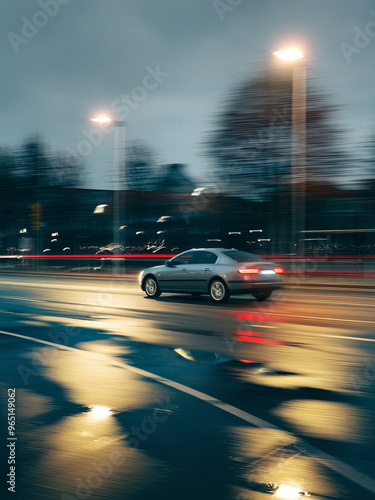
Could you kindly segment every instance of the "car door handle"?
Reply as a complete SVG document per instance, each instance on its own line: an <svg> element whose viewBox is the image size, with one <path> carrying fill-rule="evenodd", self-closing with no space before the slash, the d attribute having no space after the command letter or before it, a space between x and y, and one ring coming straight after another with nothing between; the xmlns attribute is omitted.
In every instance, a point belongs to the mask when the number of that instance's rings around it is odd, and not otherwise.
<svg viewBox="0 0 375 500"><path fill-rule="evenodd" d="M204 272L210 272L210 268L206 268L205 267Z"/></svg>

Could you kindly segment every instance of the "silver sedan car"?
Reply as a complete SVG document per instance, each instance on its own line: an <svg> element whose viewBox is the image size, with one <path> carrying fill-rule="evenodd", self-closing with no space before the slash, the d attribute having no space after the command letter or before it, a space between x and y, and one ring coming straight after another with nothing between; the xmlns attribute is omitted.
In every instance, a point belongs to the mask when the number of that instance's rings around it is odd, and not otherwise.
<svg viewBox="0 0 375 500"><path fill-rule="evenodd" d="M251 294L259 300L266 299L271 295L272 291L281 287L282 283L281 275L283 270L280 266L253 254L241 250L220 248L200 248L187 251L180 254L158 266L147 268L139 274L139 283L142 290L151 298L158 298L162 292L175 293L188 293L194 295L209 294L215 302L224 302L228 300L231 294Z"/></svg>

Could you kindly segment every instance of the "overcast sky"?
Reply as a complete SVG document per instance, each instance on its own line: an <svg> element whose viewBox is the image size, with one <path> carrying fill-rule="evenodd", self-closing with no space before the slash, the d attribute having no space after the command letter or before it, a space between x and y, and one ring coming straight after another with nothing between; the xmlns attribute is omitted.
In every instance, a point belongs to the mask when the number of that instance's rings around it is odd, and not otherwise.
<svg viewBox="0 0 375 500"><path fill-rule="evenodd" d="M18 146L29 134L39 133L53 149L74 151L84 156L89 173L88 184L95 187L107 187L113 161L113 130L99 138L89 118L100 112L110 113L119 120L126 120L127 140L142 139L149 143L160 155L160 163L187 163L194 175L203 175L208 161L201 157L201 140L213 125L213 117L233 85L256 73L261 62L272 57L272 51L291 45L298 45L306 56L308 71L319 78L320 85L345 106L341 121L350 132L354 145L374 128L375 38L375 0L38 0L2 0L0 22L2 72L0 98L2 111L0 145ZM89 145L87 135L97 144Z"/></svg>

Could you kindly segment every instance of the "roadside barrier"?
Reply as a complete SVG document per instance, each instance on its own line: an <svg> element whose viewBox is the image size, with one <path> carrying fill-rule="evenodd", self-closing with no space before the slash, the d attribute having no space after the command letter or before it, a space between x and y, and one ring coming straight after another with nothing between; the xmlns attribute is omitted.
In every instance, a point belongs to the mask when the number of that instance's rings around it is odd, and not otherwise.
<svg viewBox="0 0 375 500"><path fill-rule="evenodd" d="M90 254L64 255L0 255L0 270L41 270L82 271L103 271L132 269L136 270L160 264L176 255L171 253L159 254L138 254L94 255ZM264 255L262 256L283 266L285 275L330 276L375 276L375 255L365 256L305 256L305 257L281 255Z"/></svg>

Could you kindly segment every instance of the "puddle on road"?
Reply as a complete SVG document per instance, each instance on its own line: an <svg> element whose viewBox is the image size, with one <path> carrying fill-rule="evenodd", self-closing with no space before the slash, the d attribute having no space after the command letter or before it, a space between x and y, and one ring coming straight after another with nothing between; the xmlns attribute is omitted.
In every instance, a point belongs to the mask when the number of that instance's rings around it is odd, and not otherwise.
<svg viewBox="0 0 375 500"><path fill-rule="evenodd" d="M368 433L368 419L366 414L360 408L356 408L348 404L328 401L306 400L300 400L298 401L289 401L280 405L273 413L291 424L297 429L298 433L317 438L326 439L343 442L364 442Z"/></svg>
<svg viewBox="0 0 375 500"><path fill-rule="evenodd" d="M242 485L233 487L235 494L234 498L245 500L263 500L273 494L274 498L282 499L305 498L304 492L309 492L314 498L340 498L338 490L320 465L312 458L299 448L297 439L287 433L280 430L259 428L255 429L243 427L236 427L231 429L233 436L233 460L243 463Z"/></svg>
<svg viewBox="0 0 375 500"><path fill-rule="evenodd" d="M276 376L281 377L295 375L290 372L279 372L265 365L265 364L252 359L242 358L231 358L216 352L208 351L194 350L182 348L174 348L172 351L178 356L186 360L197 364L210 365L214 366L218 365L223 367L227 372L244 381L253 382L258 381L261 377L264 379L271 376L272 380L274 381Z"/></svg>
<svg viewBox="0 0 375 500"><path fill-rule="evenodd" d="M218 353L213 352L196 350L192 350L181 348L176 348L172 350L178 355L187 360L197 363L212 365L227 363L232 361L231 359L223 356Z"/></svg>
<svg viewBox="0 0 375 500"><path fill-rule="evenodd" d="M32 393L26 390L27 389L17 388L17 399L23 404L19 404L17 408L17 419L23 423L30 421L46 413L55 409L56 407L53 403L51 398L37 394Z"/></svg>
<svg viewBox="0 0 375 500"><path fill-rule="evenodd" d="M142 380L136 375L119 367L111 365L107 360L100 359L102 354L120 355L125 352L123 348L118 348L109 342L93 341L87 344L79 344L78 349L90 349L90 353L80 352L58 351L46 368L45 376L49 378L66 389L72 402L88 407L97 406L102 406L111 408L118 412L149 405L149 401L162 397L163 391L161 387L152 385L147 381ZM96 352L99 356L95 357Z"/></svg>
<svg viewBox="0 0 375 500"><path fill-rule="evenodd" d="M34 458L25 471L26 477L24 483L35 493L43 483L43 490L59 491L59 497L84 498L100 492L102 498L112 498L126 477L127 495L136 495L160 478L160 462L148 457L141 449L137 449L128 442L130 429L122 425L117 417L118 413L148 408L157 405L159 400L166 400L166 388L148 381L141 380L137 375L108 363L95 354L117 355L128 351L109 342L98 341L89 343L91 353L58 350L44 351L43 364L39 373L52 382L46 385L46 390L55 390L49 399L26 390L19 392L18 412L24 419L24 431L28 433L28 442L24 444L26 453ZM68 405L74 404L79 413L69 414ZM88 348L84 343L77 348ZM43 352L43 348L35 350ZM38 426L34 418L39 420Z"/></svg>

